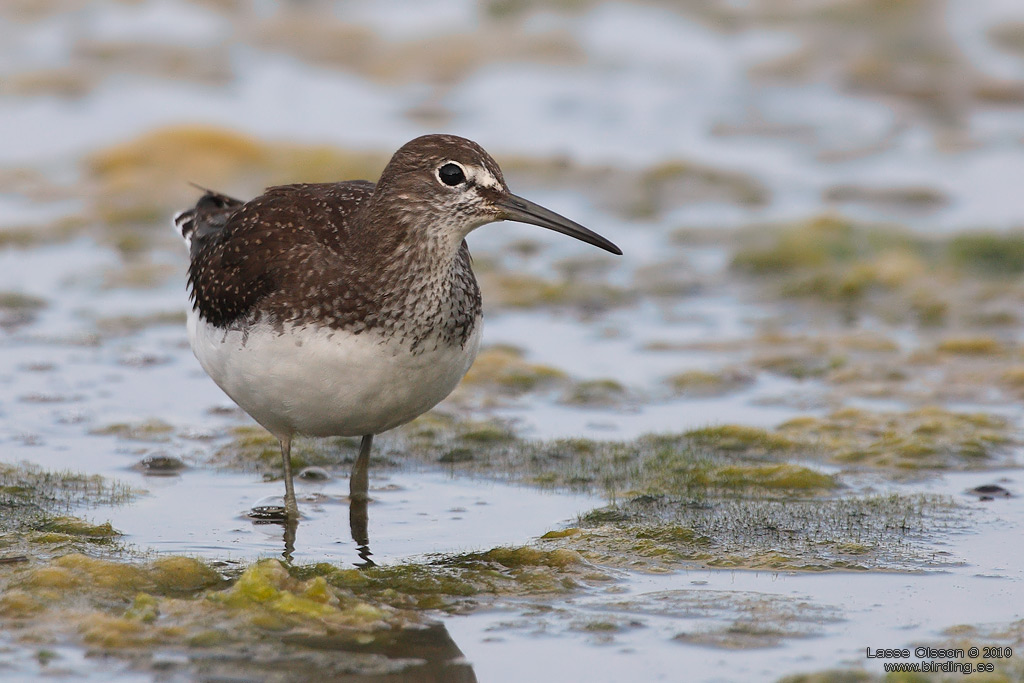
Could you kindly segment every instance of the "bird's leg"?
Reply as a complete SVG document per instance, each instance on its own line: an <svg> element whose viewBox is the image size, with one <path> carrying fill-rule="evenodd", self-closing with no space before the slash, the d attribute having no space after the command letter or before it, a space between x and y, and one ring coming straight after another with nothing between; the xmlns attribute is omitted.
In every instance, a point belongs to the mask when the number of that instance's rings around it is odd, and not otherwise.
<svg viewBox="0 0 1024 683"><path fill-rule="evenodd" d="M354 464L350 479L350 499L355 500L368 500L368 472L369 460L373 437L372 433L362 437L358 456Z"/></svg>
<svg viewBox="0 0 1024 683"><path fill-rule="evenodd" d="M285 497L285 511L286 519L290 521L297 521L299 516L294 490L290 457L291 443L291 436L280 437L280 442L283 461L285 486L286 490Z"/></svg>
<svg viewBox="0 0 1024 683"><path fill-rule="evenodd" d="M360 566L374 566L375 564L369 557L371 553L368 546L368 468L373 435L362 436L359 454L354 464L350 479L350 529L353 539L357 544L360 557L364 562Z"/></svg>

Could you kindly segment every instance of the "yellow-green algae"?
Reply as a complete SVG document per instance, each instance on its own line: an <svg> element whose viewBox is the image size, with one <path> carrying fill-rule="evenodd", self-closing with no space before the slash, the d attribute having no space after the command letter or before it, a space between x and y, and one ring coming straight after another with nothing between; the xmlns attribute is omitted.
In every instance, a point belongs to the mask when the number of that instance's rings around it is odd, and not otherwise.
<svg viewBox="0 0 1024 683"><path fill-rule="evenodd" d="M931 545L932 537L963 525L962 510L948 497L916 495L861 496L807 500L780 500L695 496L690 497L641 495L582 516L578 532L544 539L544 543L572 549L594 564L644 571L676 568L683 564L725 568L814 571L887 569L910 570L947 566L957 560L936 552Z"/></svg>
<svg viewBox="0 0 1024 683"><path fill-rule="evenodd" d="M1024 272L1024 233L1017 231L1012 232L976 232L960 234L950 238L947 248L948 258L958 267L986 277L1001 276L1018 276Z"/></svg>
<svg viewBox="0 0 1024 683"><path fill-rule="evenodd" d="M951 325L990 325L1006 318L1003 314L987 320L978 314L994 307L1010 312L1020 295L1020 285L1013 277L1024 270L1024 240L1019 233L970 233L943 239L919 237L897 226L862 224L837 215L826 215L775 226L758 226L740 233L732 261L733 270L770 282L779 295L835 306L847 318L865 312L897 325L911 318L924 328Z"/></svg>
<svg viewBox="0 0 1024 683"><path fill-rule="evenodd" d="M114 423L91 430L91 434L115 436L129 440L138 441L165 442L169 441L174 432L174 427L162 420L155 418L133 423Z"/></svg>
<svg viewBox="0 0 1024 683"><path fill-rule="evenodd" d="M801 466L787 463L761 464L744 464L679 468L670 463L655 460L650 466L658 470L659 474L647 488L648 491L672 491L700 489L708 490L723 489L737 490L784 491L794 494L804 491L815 492L835 488L838 484L836 477Z"/></svg>
<svg viewBox="0 0 1024 683"><path fill-rule="evenodd" d="M0 248L21 248L34 247L66 236L51 228L43 227L27 227L23 228L11 227L0 228Z"/></svg>
<svg viewBox="0 0 1024 683"><path fill-rule="evenodd" d="M937 346L938 352L962 355L996 355L1003 354L1006 349L1002 343L989 336L970 336L968 337L953 337L942 340Z"/></svg>
<svg viewBox="0 0 1024 683"><path fill-rule="evenodd" d="M733 265L742 270L756 274L791 273L803 270L836 266L857 261L866 257L873 257L886 250L905 250L912 253L923 250L923 243L903 231L887 226L863 226L835 215L824 215L804 221L777 227L773 231L762 227L751 233L750 241L759 240L761 245L752 244L737 251L733 258Z"/></svg>
<svg viewBox="0 0 1024 683"><path fill-rule="evenodd" d="M718 371L689 370L675 374L667 378L666 382L677 395L690 396L718 396L732 393L748 386L755 380L751 374L736 368L730 368Z"/></svg>
<svg viewBox="0 0 1024 683"><path fill-rule="evenodd" d="M274 661L284 661L305 650L299 641L316 637L333 639L317 662L362 670L368 663L338 651L347 649L369 653L386 650L406 627L422 622L413 612L399 612L381 600L361 600L348 589L330 584L323 576L296 577L278 560L259 561L229 580L200 560L183 557L165 557L142 564L71 554L43 563L0 567L0 621L11 638L42 644L73 641L116 654L140 649L213 650L221 657L233 658L259 647Z"/></svg>
<svg viewBox="0 0 1024 683"><path fill-rule="evenodd" d="M188 183L248 196L270 185L295 182L320 182L362 178L375 179L387 160L385 155L326 147L261 141L230 130L208 126L177 125L156 129L137 138L93 153L86 162L88 206L86 216L101 232L101 237L121 252L129 260L108 271L108 286L144 287L159 283L175 272L164 264L149 261L145 253L165 235L155 230L173 213L197 199L200 191Z"/></svg>
<svg viewBox="0 0 1024 683"><path fill-rule="evenodd" d="M1012 441L1013 428L1003 417L982 413L959 413L936 407L929 407L899 413L879 413L850 408L842 409L824 417L802 417L789 420L778 428L778 435L807 445L809 452L816 451L827 460L838 463L914 470L937 469L974 469L999 466Z"/></svg>
<svg viewBox="0 0 1024 683"><path fill-rule="evenodd" d="M48 304L45 299L15 291L0 292L0 325L7 329L11 329L34 322L39 311Z"/></svg>
<svg viewBox="0 0 1024 683"><path fill-rule="evenodd" d="M256 176L272 182L318 182L377 177L386 160L382 155L350 152L326 147L266 143L230 130L207 126L171 126L155 130L131 141L94 153L89 161L89 170L107 189L124 197L132 188L159 198L160 181L193 178L200 185L222 181L236 181L241 176Z"/></svg>
<svg viewBox="0 0 1024 683"><path fill-rule="evenodd" d="M781 456L797 452L796 444L786 438L752 428L729 426L680 434L650 435L626 442L561 439L539 442L518 438L506 428L497 428L499 438L470 443L465 432L456 428L417 431L419 420L389 439L381 439L388 454L393 449L419 458L436 460L447 455L446 462L457 462L460 468L501 477L518 479L542 485L605 491L614 495L617 491L686 492L696 489L758 490L763 492L807 494L830 489L838 484L832 476L821 474L801 465L785 462L765 463L762 458L768 453ZM455 450L463 454L457 460L449 456Z"/></svg>
<svg viewBox="0 0 1024 683"><path fill-rule="evenodd" d="M447 402L451 406L481 408L492 408L506 402L507 397L518 397L531 392L558 392L558 401L565 404L598 407L619 407L627 400L629 393L621 383L611 379L578 380L551 366L528 361L523 350L517 347L506 345L495 345L482 349L473 365Z"/></svg>
<svg viewBox="0 0 1024 683"><path fill-rule="evenodd" d="M513 394L519 394L541 387L550 386L560 383L566 379L565 373L553 367L524 360L525 353L521 348L505 345L496 345L482 349L460 386L460 390L481 388L489 391L496 390Z"/></svg>
<svg viewBox="0 0 1024 683"><path fill-rule="evenodd" d="M609 577L598 568L589 565L573 550L521 546L495 548L488 551L430 557L423 563L366 568L362 570L342 569L326 564L295 568L298 575L322 577L330 585L349 591L362 598L398 609L464 611L502 596L522 596L572 591L589 582L606 581Z"/></svg>
<svg viewBox="0 0 1024 683"><path fill-rule="evenodd" d="M573 309L590 314L628 304L635 299L635 293L600 280L575 278L555 280L525 273L506 270L493 265L489 266L481 259L477 259L475 270L484 294L484 304L487 309L527 309L539 307Z"/></svg>
<svg viewBox="0 0 1024 683"><path fill-rule="evenodd" d="M186 314L180 310L176 310L140 315L131 315L100 318L96 320L96 326L99 331L110 336L130 335L154 327L165 325L169 326L184 327L186 320Z"/></svg>
<svg viewBox="0 0 1024 683"><path fill-rule="evenodd" d="M109 522L96 524L71 516L59 516L50 518L43 518L35 526L35 532L28 535L27 538L31 544L61 544L70 542L83 541L104 544L109 542L122 534L115 530Z"/></svg>
<svg viewBox="0 0 1024 683"><path fill-rule="evenodd" d="M253 625L263 629L282 630L312 621L332 629L344 629L362 632L370 632L386 628L392 611L359 600L330 586L321 575L304 580L294 578L278 560L264 560L250 567L226 590L207 595L209 600L245 613Z"/></svg>
<svg viewBox="0 0 1024 683"><path fill-rule="evenodd" d="M792 440L764 429L739 425L728 424L691 430L685 434L695 445L721 451L752 453L765 453L793 451L798 445Z"/></svg>
<svg viewBox="0 0 1024 683"><path fill-rule="evenodd" d="M762 205L768 202L770 195L769 191L756 177L739 172L730 171L692 162L677 160L660 163L647 169L640 175L637 189L632 199L627 205L627 215L634 219L644 219L653 217L666 208L684 201L721 201L753 206Z"/></svg>
<svg viewBox="0 0 1024 683"><path fill-rule="evenodd" d="M733 424L710 426L681 433L653 434L626 441L598 441L578 438L541 441L520 438L508 425L498 420L468 421L435 411L381 437L375 445L374 467L413 462L442 463L465 472L552 487L603 492L611 496L640 493L689 495L695 491L749 493L772 497L818 495L838 488L837 476L808 465L809 460L845 466L872 467L897 477L906 470L993 468L1006 465L1015 442L1013 426L1003 418L980 413L960 413L935 407L896 412L843 409L824 416L795 417L774 430ZM269 476L279 476L281 466L278 441L259 427L235 427L232 441L219 449L213 461L222 466L260 471ZM299 466L315 465L347 472L359 446L356 439L298 440L292 454Z"/></svg>
<svg viewBox="0 0 1024 683"><path fill-rule="evenodd" d="M262 560L226 577L199 559L172 556L141 563L122 559L110 560L74 553L44 561L0 565L0 624L11 638L44 646L51 643L78 643L122 658L157 649L188 653L198 649L231 661L257 650L268 663L314 658L310 665L359 671L411 666L400 656L409 651L400 645L407 627L423 628L424 611L464 611L504 597L536 596L577 590L582 584L609 579L572 550L525 547L501 547L486 551L428 558L427 562L356 570L325 564L289 566L277 560ZM189 657L188 670L209 655Z"/></svg>
<svg viewBox="0 0 1024 683"><path fill-rule="evenodd" d="M40 309L47 305L47 301L39 297L15 291L0 291L0 309L16 310L23 311L32 311Z"/></svg>
<svg viewBox="0 0 1024 683"><path fill-rule="evenodd" d="M616 380L608 379L594 379L575 382L560 398L560 403L579 406L594 406L607 407L620 405L626 397L627 393L626 388Z"/></svg>

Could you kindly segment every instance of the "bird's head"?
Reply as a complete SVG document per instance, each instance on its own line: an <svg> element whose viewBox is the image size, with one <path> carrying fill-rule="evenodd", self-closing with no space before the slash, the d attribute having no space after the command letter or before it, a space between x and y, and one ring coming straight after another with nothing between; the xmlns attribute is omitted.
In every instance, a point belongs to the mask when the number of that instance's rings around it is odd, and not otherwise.
<svg viewBox="0 0 1024 683"><path fill-rule="evenodd" d="M385 204L384 209L392 216L400 216L409 228L435 231L455 248L469 232L485 224L502 221L513 221L532 224L571 236L617 255L623 253L616 245L596 233L569 219L510 192L497 163L484 149L474 142L457 136L433 134L416 138L398 150L387 165L374 192L374 201Z"/></svg>

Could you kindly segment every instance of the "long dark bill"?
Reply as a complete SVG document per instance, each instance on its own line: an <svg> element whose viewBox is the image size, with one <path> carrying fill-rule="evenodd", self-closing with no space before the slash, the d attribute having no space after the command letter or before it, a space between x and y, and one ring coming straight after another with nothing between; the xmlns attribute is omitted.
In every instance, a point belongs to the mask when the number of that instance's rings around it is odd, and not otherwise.
<svg viewBox="0 0 1024 683"><path fill-rule="evenodd" d="M617 255L622 255L622 250L613 243L600 235L575 222L528 200L512 194L508 194L497 202L498 206L505 212L504 219L519 222L537 225L575 238Z"/></svg>

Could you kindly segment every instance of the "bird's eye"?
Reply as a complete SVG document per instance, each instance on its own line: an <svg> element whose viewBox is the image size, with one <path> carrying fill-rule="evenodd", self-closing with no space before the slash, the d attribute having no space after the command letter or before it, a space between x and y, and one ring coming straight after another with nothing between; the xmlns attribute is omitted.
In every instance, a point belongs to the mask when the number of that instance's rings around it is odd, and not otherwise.
<svg viewBox="0 0 1024 683"><path fill-rule="evenodd" d="M455 186L465 182L466 178L462 168L458 165L454 163L446 163L439 168L437 172L440 180L445 184L449 186Z"/></svg>

